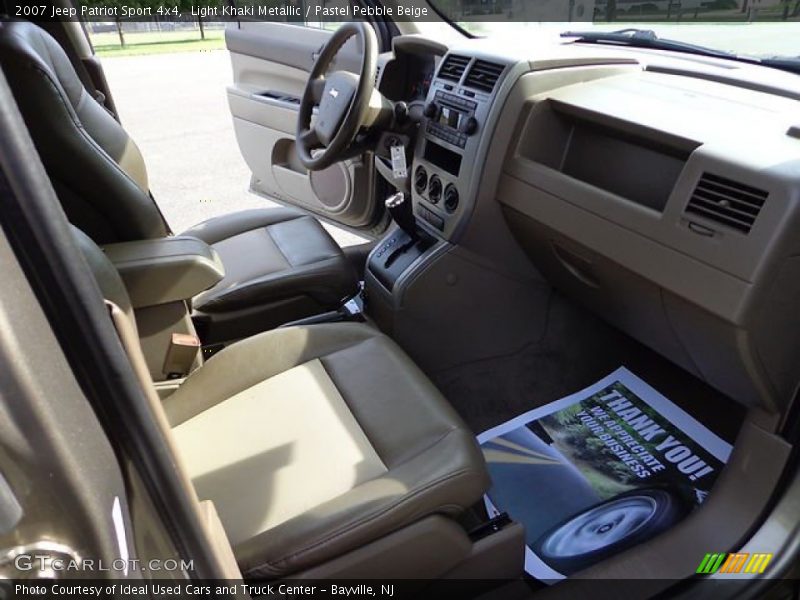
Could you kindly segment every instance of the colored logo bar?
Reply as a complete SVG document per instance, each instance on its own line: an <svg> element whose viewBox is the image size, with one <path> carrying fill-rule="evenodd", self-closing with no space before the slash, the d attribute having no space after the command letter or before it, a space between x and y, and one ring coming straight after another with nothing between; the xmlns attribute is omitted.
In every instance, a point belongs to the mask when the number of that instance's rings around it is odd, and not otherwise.
<svg viewBox="0 0 800 600"><path fill-rule="evenodd" d="M773 557L773 553L706 553L696 571L699 574L711 574L718 573L735 574L762 574L765 570Z"/></svg>

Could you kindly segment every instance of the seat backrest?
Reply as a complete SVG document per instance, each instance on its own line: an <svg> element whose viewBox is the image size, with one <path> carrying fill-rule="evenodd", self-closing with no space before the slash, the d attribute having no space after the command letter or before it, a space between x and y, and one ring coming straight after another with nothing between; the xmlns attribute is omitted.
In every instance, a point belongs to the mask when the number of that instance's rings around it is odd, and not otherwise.
<svg viewBox="0 0 800 600"><path fill-rule="evenodd" d="M146 169L139 149L115 118L88 93L65 52L55 39L35 24L25 21L0 21L0 63L37 149L69 220L99 244L162 237L169 231L149 193Z"/></svg>

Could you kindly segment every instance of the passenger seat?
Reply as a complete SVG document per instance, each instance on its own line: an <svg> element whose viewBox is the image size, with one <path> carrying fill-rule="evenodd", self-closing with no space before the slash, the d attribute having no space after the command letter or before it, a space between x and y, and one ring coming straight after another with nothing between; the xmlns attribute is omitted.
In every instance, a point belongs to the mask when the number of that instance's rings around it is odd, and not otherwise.
<svg viewBox="0 0 800 600"><path fill-rule="evenodd" d="M490 480L474 436L428 379L389 338L366 325L339 323L280 329L254 336L225 348L192 374L163 405L172 428L172 440L200 499L213 501L244 576L251 579L270 579L293 575L345 574L350 577L387 575L429 577L442 575L470 553L470 541L454 520L482 497ZM105 298L121 309L135 328L130 301L121 279L108 258L87 236L75 229L75 234ZM385 565L379 574L373 569L378 554Z"/></svg>

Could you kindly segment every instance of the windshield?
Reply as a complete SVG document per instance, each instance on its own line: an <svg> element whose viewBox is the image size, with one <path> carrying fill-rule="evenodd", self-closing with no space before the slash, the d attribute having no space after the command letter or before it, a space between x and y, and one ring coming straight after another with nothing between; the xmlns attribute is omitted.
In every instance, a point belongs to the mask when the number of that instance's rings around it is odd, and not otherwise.
<svg viewBox="0 0 800 600"><path fill-rule="evenodd" d="M563 40L558 36L564 32L610 32L633 28L653 31L659 37L745 56L795 58L800 57L800 0L512 0L432 0L440 13L451 22L472 35L536 44Z"/></svg>

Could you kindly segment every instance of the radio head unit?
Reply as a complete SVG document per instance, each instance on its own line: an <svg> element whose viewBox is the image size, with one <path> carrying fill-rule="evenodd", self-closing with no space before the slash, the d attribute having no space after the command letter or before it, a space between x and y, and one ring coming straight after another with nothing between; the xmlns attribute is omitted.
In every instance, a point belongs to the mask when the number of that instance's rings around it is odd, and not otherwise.
<svg viewBox="0 0 800 600"><path fill-rule="evenodd" d="M475 114L478 104L474 101L441 91L437 91L432 102L425 108L425 113L428 118L427 132L429 136L452 144L460 148L464 148L468 137L477 131L478 124Z"/></svg>

